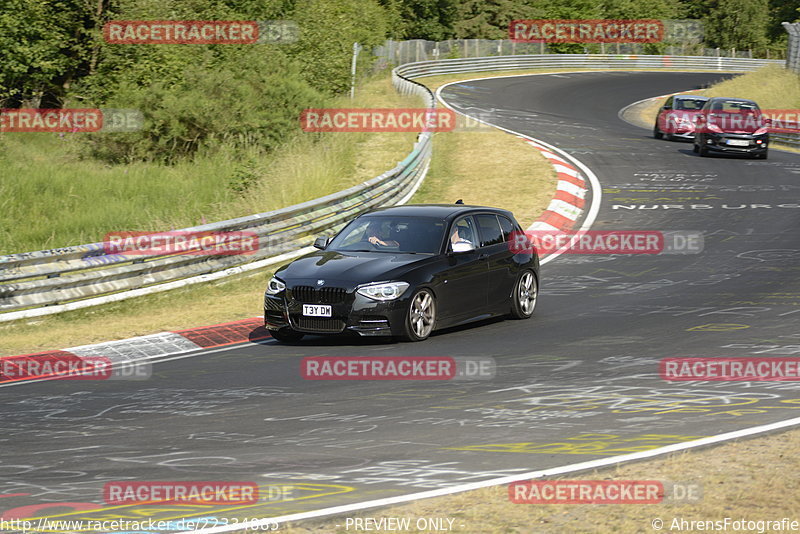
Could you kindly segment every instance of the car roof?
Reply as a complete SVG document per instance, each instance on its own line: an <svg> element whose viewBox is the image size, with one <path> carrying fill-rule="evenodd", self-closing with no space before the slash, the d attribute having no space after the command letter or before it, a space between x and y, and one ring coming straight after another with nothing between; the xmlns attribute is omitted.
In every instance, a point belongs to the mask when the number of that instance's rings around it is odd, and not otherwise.
<svg viewBox="0 0 800 534"><path fill-rule="evenodd" d="M381 208L376 209L364 214L366 216L379 214L384 215L407 216L433 217L444 219L449 219L461 215L480 211L497 213L508 217L513 218L513 214L509 211L501 208L482 206L459 204L414 204L410 205L405 205Z"/></svg>
<svg viewBox="0 0 800 534"><path fill-rule="evenodd" d="M756 102L752 100L743 98L733 97L713 97L709 100L718 101L726 101L743 102L747 103L756 104Z"/></svg>
<svg viewBox="0 0 800 534"><path fill-rule="evenodd" d="M682 94L680 95L675 95L675 99L683 99L702 100L707 100L710 98L706 96L698 95Z"/></svg>

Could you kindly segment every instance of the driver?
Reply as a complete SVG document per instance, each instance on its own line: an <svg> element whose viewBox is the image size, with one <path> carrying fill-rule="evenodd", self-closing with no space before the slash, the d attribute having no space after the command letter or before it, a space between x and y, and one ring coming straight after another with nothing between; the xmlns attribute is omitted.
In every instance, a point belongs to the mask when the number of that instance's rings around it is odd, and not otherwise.
<svg viewBox="0 0 800 534"><path fill-rule="evenodd" d="M382 229L382 225L380 221L372 221L368 224L365 235L369 236L367 240L372 244L387 247L399 247L399 242L385 238Z"/></svg>
<svg viewBox="0 0 800 534"><path fill-rule="evenodd" d="M459 235L459 228L455 227L451 236L450 240L452 245L458 243L465 243L471 246L474 246L472 242L465 237L470 234L468 234L468 229L462 229L465 236L463 237Z"/></svg>

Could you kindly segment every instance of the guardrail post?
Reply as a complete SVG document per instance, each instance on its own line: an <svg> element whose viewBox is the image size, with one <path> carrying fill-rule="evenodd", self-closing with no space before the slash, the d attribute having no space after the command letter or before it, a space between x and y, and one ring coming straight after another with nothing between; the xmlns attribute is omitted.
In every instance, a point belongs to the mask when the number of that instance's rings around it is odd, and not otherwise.
<svg viewBox="0 0 800 534"><path fill-rule="evenodd" d="M788 34L788 39L786 61L786 68L800 73L800 24L796 23L783 22L782 25Z"/></svg>

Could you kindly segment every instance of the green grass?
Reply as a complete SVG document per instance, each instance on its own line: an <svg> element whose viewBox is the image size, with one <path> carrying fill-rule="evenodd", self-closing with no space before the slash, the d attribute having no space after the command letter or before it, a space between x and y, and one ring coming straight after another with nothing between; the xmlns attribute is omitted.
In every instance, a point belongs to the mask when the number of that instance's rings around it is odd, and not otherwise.
<svg viewBox="0 0 800 534"><path fill-rule="evenodd" d="M99 161L81 158L74 136L81 134L5 133L0 136L0 255L101 241L106 232L130 230L146 231L179 228L277 209L335 192L373 177L393 167L408 154L416 136L412 133L348 133L300 134L275 153L266 154L255 148L243 152L223 149L211 155L199 155L195 160L170 166L144 162L122 165L109 165ZM397 95L387 76L369 81L361 86L356 99L342 98L330 102L330 107L419 107L419 99Z"/></svg>
<svg viewBox="0 0 800 534"><path fill-rule="evenodd" d="M771 65L752 72L724 81L700 93L707 96L734 97L751 99L756 101L762 109L797 109L800 105L800 75L777 65Z"/></svg>

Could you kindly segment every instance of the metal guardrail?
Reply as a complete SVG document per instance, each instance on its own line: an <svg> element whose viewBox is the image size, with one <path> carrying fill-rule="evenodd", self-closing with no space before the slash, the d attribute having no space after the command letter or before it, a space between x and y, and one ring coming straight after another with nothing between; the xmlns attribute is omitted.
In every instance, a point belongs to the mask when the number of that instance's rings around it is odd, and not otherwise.
<svg viewBox="0 0 800 534"><path fill-rule="evenodd" d="M800 148L800 134L784 133L770 133L770 140L783 144L788 145L794 147Z"/></svg>
<svg viewBox="0 0 800 534"><path fill-rule="evenodd" d="M598 69L624 70L629 69L663 69L680 71L693 70L715 70L729 72L745 72L754 70L770 64L784 64L784 60L775 60L701 56L620 55L610 54L547 54L523 56L513 55L507 56L438 60L410 63L397 68L397 72L408 78L417 78L445 74L487 71L522 70L543 68Z"/></svg>
<svg viewBox="0 0 800 534"><path fill-rule="evenodd" d="M98 243L25 253L0 256L0 322L33 317L96 305L209 280L209 274L216 278L269 265L298 254L298 249L309 245L319 233L337 230L354 217L372 208L406 202L420 184L428 169L431 156L431 133L421 133L410 154L392 170L354 187L310 201L274 211L183 229L178 232L219 232L248 231L258 236L260 245L253 255L203 256L195 254L177 254L145 257L122 254L107 254L103 243ZM421 96L426 107L434 107L434 97L426 87L393 73L393 84L403 94Z"/></svg>
<svg viewBox="0 0 800 534"><path fill-rule="evenodd" d="M352 188L310 201L278 210L180 230L213 232L246 231L255 233L266 246L251 255L225 256L174 255L146 258L121 254L105 254L103 243L92 244L4 256L0 256L0 322L39 316L96 305L215 279L273 264L303 252L318 233L340 229L349 220L371 208L407 202L424 177L431 159L431 132L420 133L412 152L392 170ZM411 79L444 74L550 68L627 70L631 69L708 70L743 72L781 61L718 57L632 56L577 54L508 56L427 61L406 64L395 68L392 73L393 84L401 94L422 96L427 108L436 105L431 91ZM279 246L268 246L275 241Z"/></svg>

